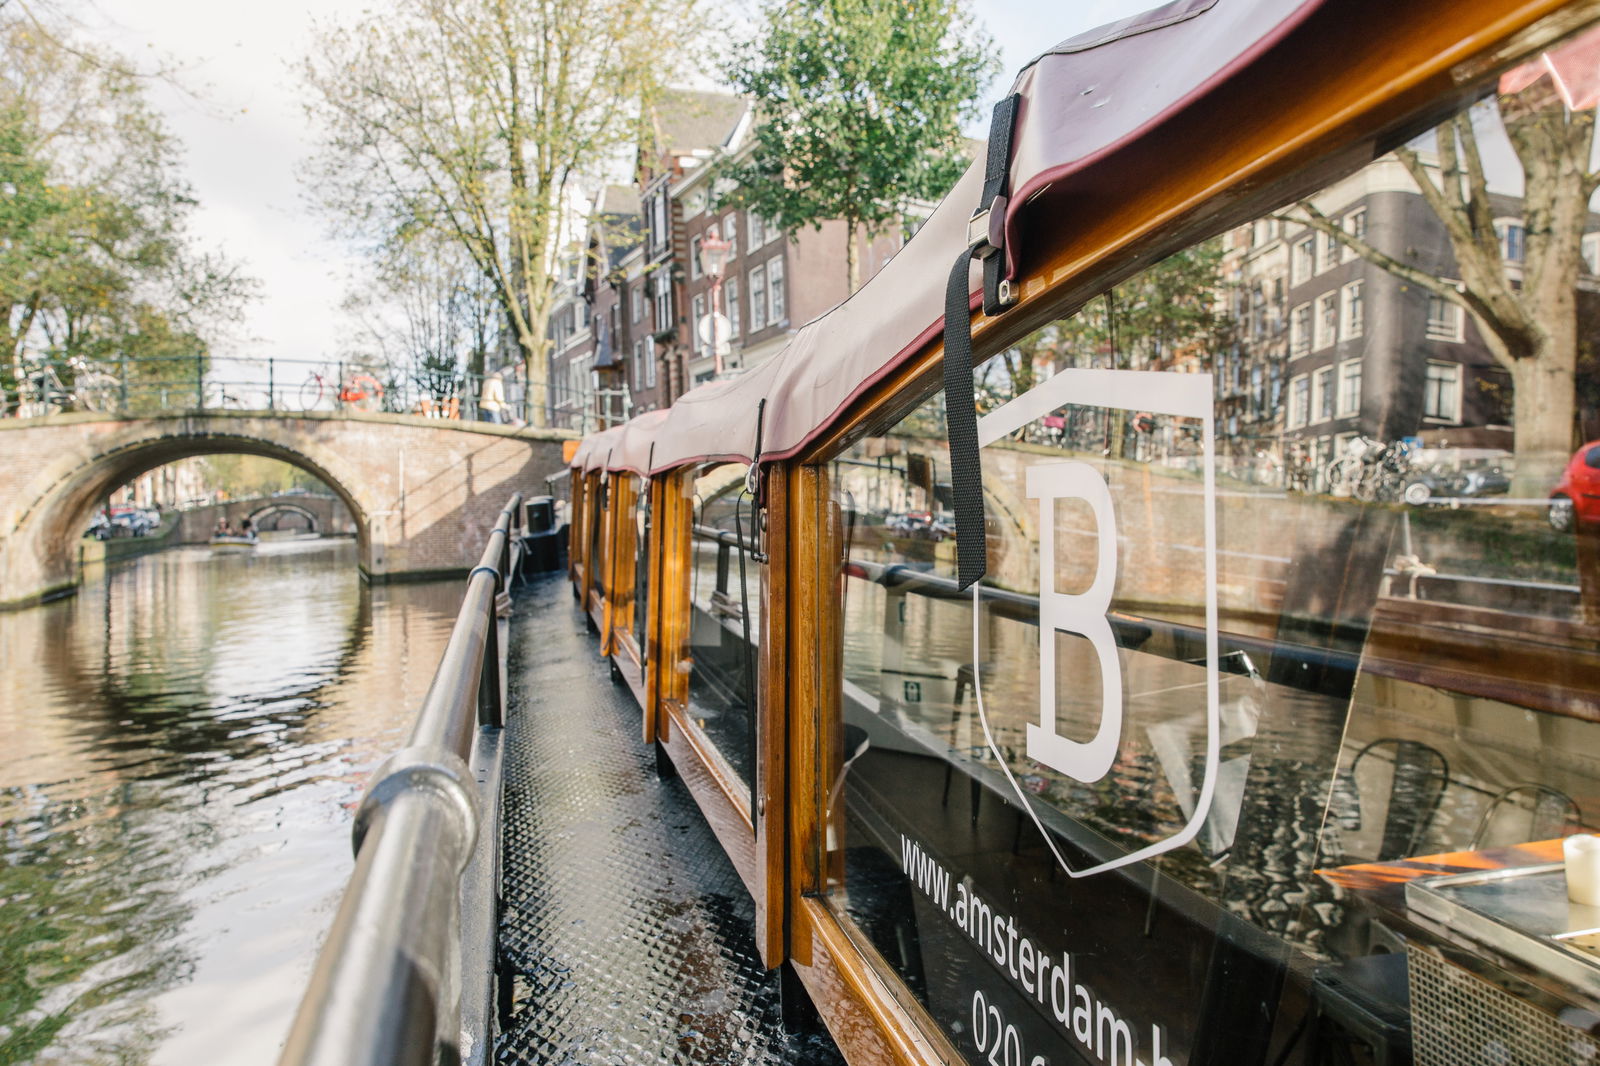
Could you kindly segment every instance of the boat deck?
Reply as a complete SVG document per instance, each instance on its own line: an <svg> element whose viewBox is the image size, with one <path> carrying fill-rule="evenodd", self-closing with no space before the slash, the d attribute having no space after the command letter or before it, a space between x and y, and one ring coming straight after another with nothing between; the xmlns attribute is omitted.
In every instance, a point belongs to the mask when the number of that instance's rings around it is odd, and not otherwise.
<svg viewBox="0 0 1600 1066"><path fill-rule="evenodd" d="M514 1011L495 1049L499 1063L707 1064L829 1064L843 1061L826 1034L787 1035L781 1025L777 973L762 970L753 936L754 905L685 787L677 780L658 780L653 753L641 740L640 711L625 688L614 684L563 578L546 575L519 589L512 625L510 701L505 765L502 954L515 974Z"/></svg>

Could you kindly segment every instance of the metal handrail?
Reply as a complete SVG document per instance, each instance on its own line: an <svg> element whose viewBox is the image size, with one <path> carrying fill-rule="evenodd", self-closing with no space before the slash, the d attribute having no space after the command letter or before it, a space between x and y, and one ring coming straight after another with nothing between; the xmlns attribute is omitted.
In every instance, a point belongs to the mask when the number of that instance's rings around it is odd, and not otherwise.
<svg viewBox="0 0 1600 1066"><path fill-rule="evenodd" d="M509 587L521 561L521 493L513 495L492 530L478 566L471 571L456 623L406 745L375 770L356 816L353 834L356 865L281 1053L280 1066L335 1066L483 1062L487 1057L495 996L492 960L498 885L498 806L500 745L505 716L505 651L510 609Z"/></svg>

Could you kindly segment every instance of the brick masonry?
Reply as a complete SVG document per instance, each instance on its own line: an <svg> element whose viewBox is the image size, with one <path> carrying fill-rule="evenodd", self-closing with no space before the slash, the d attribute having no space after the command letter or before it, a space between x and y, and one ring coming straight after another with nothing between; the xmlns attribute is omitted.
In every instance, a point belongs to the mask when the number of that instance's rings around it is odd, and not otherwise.
<svg viewBox="0 0 1600 1066"><path fill-rule="evenodd" d="M0 606L17 606L71 591L77 581L75 544L94 507L116 488L143 473L180 458L219 453L258 454L287 461L321 478L348 506L356 524L361 569L371 580L398 580L463 571L471 567L510 493L542 494L546 477L562 469L561 446L568 433L399 415L298 413L291 416L218 412L115 421L91 414L0 422Z"/></svg>

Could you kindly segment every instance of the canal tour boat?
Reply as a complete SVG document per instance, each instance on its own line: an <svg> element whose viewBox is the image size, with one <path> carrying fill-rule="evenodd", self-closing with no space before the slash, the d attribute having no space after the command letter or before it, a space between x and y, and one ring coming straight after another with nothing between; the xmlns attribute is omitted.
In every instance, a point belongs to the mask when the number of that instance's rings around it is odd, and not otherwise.
<svg viewBox="0 0 1600 1066"><path fill-rule="evenodd" d="M1565 902L1560 837L1600 825L1600 560L1592 540L1551 531L1548 501L1575 442L1595 437L1599 389L1578 356L1600 311L1600 228L1593 137L1600 78L1600 8L1593 4L1182 0L1060 44L1024 69L994 116L988 150L900 252L854 298L800 328L771 360L585 440L572 461L570 582L667 773L681 774L755 900L762 959L810 997L851 1063L1121 1064L1583 1062L1600 1053L1600 910ZM1514 472L1505 497L1405 493L1428 474L1442 485L1478 461ZM898 536L898 515L954 511L953 538ZM1375 442L1354 467L1337 463L1357 437Z"/></svg>
<svg viewBox="0 0 1600 1066"><path fill-rule="evenodd" d="M1600 382L1588 360L1600 297L1595 120L1600 93L1600 3L1550 0L1180 0L1055 46L1025 68L994 113L987 152L860 293L800 328L770 360L584 439L570 459L568 580L662 773L681 777L753 901L755 945L792 1005L811 1001L849 1063L998 1066L1386 1063L1592 1063L1600 1053L1600 909L1562 865L1563 841L1600 824L1600 541L1551 527L1552 496L1577 442L1600 438ZM376 774L357 817L358 864L282 1061L487 1061L510 981L495 960L499 746L504 731L507 586L519 563L521 499L514 496L492 533L409 744ZM1508 472L1505 495L1448 494L1473 469ZM906 536L904 515L948 515L949 534Z"/></svg>
<svg viewBox="0 0 1600 1066"><path fill-rule="evenodd" d="M253 550L259 546L259 540L255 535L220 534L214 534L208 542L209 546L215 550L226 552L237 552Z"/></svg>

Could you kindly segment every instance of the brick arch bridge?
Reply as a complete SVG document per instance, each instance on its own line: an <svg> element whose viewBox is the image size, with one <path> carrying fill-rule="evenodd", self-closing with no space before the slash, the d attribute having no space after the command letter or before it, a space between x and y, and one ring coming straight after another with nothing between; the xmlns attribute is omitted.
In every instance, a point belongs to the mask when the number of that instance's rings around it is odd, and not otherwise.
<svg viewBox="0 0 1600 1066"><path fill-rule="evenodd" d="M393 414L312 412L285 414L216 411L119 420L89 413L0 422L0 607L14 607L72 593L77 583L76 543L93 510L113 490L152 469L186 457L232 453L255 454L286 461L318 477L345 503L355 520L360 568L372 580L417 579L462 572L469 568L510 493L542 493L545 477L562 469L563 433Z"/></svg>
<svg viewBox="0 0 1600 1066"><path fill-rule="evenodd" d="M170 535L175 543L201 543L210 539L219 520L225 518L236 528L247 517L258 530L265 532L281 527L276 520L281 518L298 519L309 532L331 535L348 535L357 533L355 521L344 501L338 496L313 493L297 493L281 496L244 497L180 510L165 517L178 525L176 531Z"/></svg>

